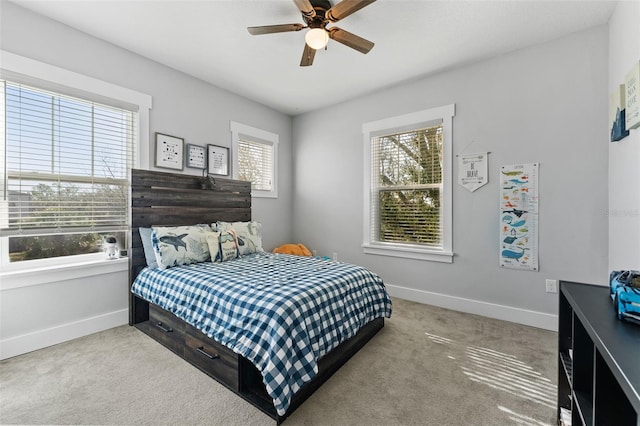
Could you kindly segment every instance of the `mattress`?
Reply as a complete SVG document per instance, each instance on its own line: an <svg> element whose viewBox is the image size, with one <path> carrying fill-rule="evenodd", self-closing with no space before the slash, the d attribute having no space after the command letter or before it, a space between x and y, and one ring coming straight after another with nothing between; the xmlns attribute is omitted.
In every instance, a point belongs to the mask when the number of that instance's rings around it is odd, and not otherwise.
<svg viewBox="0 0 640 426"><path fill-rule="evenodd" d="M358 330L373 319L391 316L392 304L381 278L374 273L359 266L313 258L271 253L256 253L223 263L206 262L170 268L165 270L145 268L136 277L131 291L140 297L172 313L213 339L252 362L262 374L266 389L279 415L284 415L294 394L317 374L317 361L342 342L354 336Z"/></svg>

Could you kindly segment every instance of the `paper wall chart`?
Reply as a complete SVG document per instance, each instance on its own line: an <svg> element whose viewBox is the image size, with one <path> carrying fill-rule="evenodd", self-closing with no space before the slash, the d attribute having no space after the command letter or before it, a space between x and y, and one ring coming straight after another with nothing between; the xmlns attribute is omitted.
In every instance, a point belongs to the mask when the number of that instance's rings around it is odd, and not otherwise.
<svg viewBox="0 0 640 426"><path fill-rule="evenodd" d="M538 163L501 166L500 181L500 266L507 268L534 271L538 271Z"/></svg>

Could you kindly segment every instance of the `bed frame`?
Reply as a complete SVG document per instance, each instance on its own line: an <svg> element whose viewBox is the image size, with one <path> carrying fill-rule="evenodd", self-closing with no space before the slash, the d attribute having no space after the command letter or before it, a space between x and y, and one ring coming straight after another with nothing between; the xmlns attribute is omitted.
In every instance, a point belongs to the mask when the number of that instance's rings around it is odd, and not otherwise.
<svg viewBox="0 0 640 426"><path fill-rule="evenodd" d="M130 293L129 324L136 327L276 420L278 425L283 421L384 326L384 318L379 318L368 323L352 338L344 342L318 361L318 374L314 379L303 386L294 396L287 412L281 416L277 414L272 400L267 394L261 374L251 362L218 343L172 314ZM131 181L131 229L129 253L129 263L130 287L140 270L146 266L143 248L138 231L138 227L193 225L199 223L246 221L251 220L251 183L215 177L212 185L197 176L133 169Z"/></svg>

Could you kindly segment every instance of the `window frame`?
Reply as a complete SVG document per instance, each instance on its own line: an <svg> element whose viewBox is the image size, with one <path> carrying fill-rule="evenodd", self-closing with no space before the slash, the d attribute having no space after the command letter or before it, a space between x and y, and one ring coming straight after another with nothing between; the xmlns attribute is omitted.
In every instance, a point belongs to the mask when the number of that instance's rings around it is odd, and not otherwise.
<svg viewBox="0 0 640 426"><path fill-rule="evenodd" d="M379 255L449 263L453 262L453 252L452 223L453 219L452 202L453 182L452 177L453 169L452 138L453 118L455 114L455 103L402 115L364 123L362 127L364 147L364 185L363 240L362 247L365 254ZM443 130L443 148L442 193L441 216L443 223L442 239L442 249L437 249L416 244L378 241L373 234L373 219L371 214L374 173L372 155L372 138L382 135L402 132L432 126L437 122L442 124Z"/></svg>
<svg viewBox="0 0 640 426"><path fill-rule="evenodd" d="M91 77L2 50L0 50L2 61L0 68L0 78L46 90L99 103L127 109L135 112L134 126L137 137L135 150L134 167L148 169L150 154L149 144L143 141L149 141L149 112L152 106L152 96ZM107 261L103 253L84 254L13 262L9 262L9 237L0 237L0 265L2 269L2 275L37 270L41 271L75 265L85 265L89 263ZM4 151L5 137L4 128L2 128L2 147ZM1 113L5 113L3 104Z"/></svg>
<svg viewBox="0 0 640 426"><path fill-rule="evenodd" d="M270 132L234 121L230 121L230 128L232 135L231 146L232 144L232 157L233 161L232 176L233 179L238 179L239 157L239 145L241 140L248 140L252 142L264 144L272 147L273 166L272 169L273 174L272 179L272 188L270 191L264 190L259 190L252 188L251 195L257 198L278 198L278 153L279 135L275 133Z"/></svg>

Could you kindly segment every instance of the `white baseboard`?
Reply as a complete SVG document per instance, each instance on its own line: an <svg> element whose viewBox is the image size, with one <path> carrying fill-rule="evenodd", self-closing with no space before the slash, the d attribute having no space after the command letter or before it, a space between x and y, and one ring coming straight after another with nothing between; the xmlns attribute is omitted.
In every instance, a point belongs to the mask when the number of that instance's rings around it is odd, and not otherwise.
<svg viewBox="0 0 640 426"><path fill-rule="evenodd" d="M522 324L553 331L557 331L557 315L533 311L453 296L413 289L395 285L385 284L391 296L444 308ZM105 330L128 323L128 308L102 315L22 335L0 341L0 359L5 359Z"/></svg>
<svg viewBox="0 0 640 426"><path fill-rule="evenodd" d="M46 329L40 330L30 333L10 338L0 341L0 359L5 359L81 337L128 323L128 308L98 316Z"/></svg>
<svg viewBox="0 0 640 426"><path fill-rule="evenodd" d="M444 308L487 317L502 320L508 321L553 331L557 331L558 317L556 315L507 306L442 294L387 284L385 284L391 296L407 300L436 306Z"/></svg>

